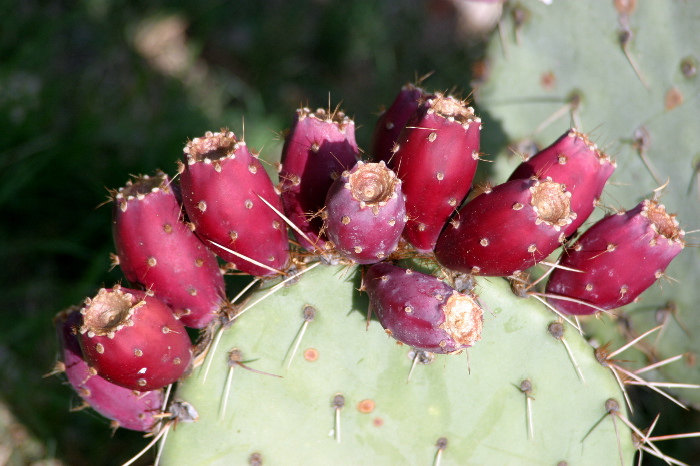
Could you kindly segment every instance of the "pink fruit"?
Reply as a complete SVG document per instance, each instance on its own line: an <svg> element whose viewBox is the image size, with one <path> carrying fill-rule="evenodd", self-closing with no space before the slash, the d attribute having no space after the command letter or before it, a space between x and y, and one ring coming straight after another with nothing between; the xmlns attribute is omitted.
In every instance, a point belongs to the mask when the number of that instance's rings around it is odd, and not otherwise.
<svg viewBox="0 0 700 466"><path fill-rule="evenodd" d="M164 400L163 391L159 389L145 392L136 391L116 385L93 373L83 358L77 335L78 328L82 325L82 316L76 306L58 314L54 321L58 335L60 352L60 364L69 382L78 395L83 399L86 404L105 417L111 420L116 427L145 432L151 431L159 421L157 415L162 412Z"/></svg>
<svg viewBox="0 0 700 466"><path fill-rule="evenodd" d="M363 281L364 287L369 296L370 307L376 314L381 324L392 337L403 343L425 351L440 353L455 353L471 346L481 338L483 310L472 296L460 293L436 278L422 273L404 269L385 262L373 265L367 270Z"/></svg>
<svg viewBox="0 0 700 466"><path fill-rule="evenodd" d="M297 110L295 120L285 141L282 153L280 177L282 197L286 216L302 231L310 238L311 242L297 235L297 239L302 246L309 251L324 250L325 240L321 234L323 223L320 213L323 208L328 190L333 182L343 171L351 169L359 159L357 145L355 139L355 126L353 121L340 111L329 115L322 108L313 113L308 107Z"/></svg>
<svg viewBox="0 0 700 466"><path fill-rule="evenodd" d="M569 208L570 195L562 185L549 180L541 181L530 179L509 181L484 192L465 205L445 229L438 241L435 251L436 258L443 266L452 270L476 275L507 276L526 269L547 257L565 240L564 229L576 216Z"/></svg>
<svg viewBox="0 0 700 466"><path fill-rule="evenodd" d="M286 269L289 259L287 231L284 221L261 198L278 210L283 210L280 197L260 161L250 153L244 141L238 140L232 132L213 133L207 132L204 137L191 140L185 148L186 162L181 169L181 186L183 201L188 217L194 225L196 234L218 255L244 273L257 276L270 276ZM241 257L252 259L254 263Z"/></svg>
<svg viewBox="0 0 700 466"><path fill-rule="evenodd" d="M385 258L396 249L406 221L405 201L401 188L401 182L392 171L388 169L384 163L368 163L358 162L352 170L344 172L332 185L327 195L325 212L327 237L339 252L358 263L363 264L375 263Z"/></svg>
<svg viewBox="0 0 700 466"><path fill-rule="evenodd" d="M113 212L113 234L117 252L116 260L129 282L141 284L170 306L185 326L203 328L213 320L225 300L224 281L216 258L183 221L181 208L172 189L168 177L161 171L154 176L140 176L112 195L115 205Z"/></svg>
<svg viewBox="0 0 700 466"><path fill-rule="evenodd" d="M402 188L406 197L406 205L408 220L403 236L420 252L431 252L434 248L438 237L449 218L459 206L469 190L476 170L479 156L481 121L465 103L452 97L437 94L423 103L410 119L401 133L395 153L389 164L403 182Z"/></svg>
<svg viewBox="0 0 700 466"><path fill-rule="evenodd" d="M584 301L603 309L613 309L630 303L662 276L669 263L684 247L684 232L679 227L674 215L667 214L664 206L653 200L645 200L633 209L605 217L587 230L574 245L562 254L561 265L581 271L574 272L557 268L552 272L546 288L548 294L555 294ZM596 313L596 309L584 304L549 297L550 302L562 312L570 314L583 315Z"/></svg>
<svg viewBox="0 0 700 466"><path fill-rule="evenodd" d="M528 159L518 166L508 180L527 179L533 176L543 180L549 177L555 182L563 184L571 194L571 209L578 215L569 225L564 228L564 232L567 237L574 233L592 213L600 197L606 182L615 169L615 163L592 143L585 134L579 132L575 129L571 129L551 145Z"/></svg>
<svg viewBox="0 0 700 466"><path fill-rule="evenodd" d="M421 89L410 83L403 87L390 107L384 112L380 116L375 127L372 137L370 154L375 162L383 161L388 164L394 154L393 150L401 132L410 118L422 102L431 96Z"/></svg>
<svg viewBox="0 0 700 466"><path fill-rule="evenodd" d="M98 374L110 382L132 390L148 391L157 389L177 381L189 367L191 359L191 342L184 326L172 313L169 307L160 300L141 291L116 286L111 289L100 289L95 297L87 300L81 311L84 323L79 329L81 346L85 360Z"/></svg>

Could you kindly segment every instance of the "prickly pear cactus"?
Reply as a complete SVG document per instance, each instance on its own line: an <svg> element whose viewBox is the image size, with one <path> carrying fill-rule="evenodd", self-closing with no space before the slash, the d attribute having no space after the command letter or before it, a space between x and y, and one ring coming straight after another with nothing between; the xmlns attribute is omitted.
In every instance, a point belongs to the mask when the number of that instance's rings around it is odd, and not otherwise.
<svg viewBox="0 0 700 466"><path fill-rule="evenodd" d="M633 448L629 431L617 418L606 414L605 403L610 398L625 403L611 372L596 361L591 348L572 326L566 325L563 343L547 331L557 317L534 299L516 298L503 278L478 278L477 293L486 310L481 340L465 354L417 356L411 347L396 344L375 320L366 328L367 297L359 292L360 274L357 268L319 266L300 277L298 283L280 289L239 317L232 326L224 331L216 347L198 369L179 388L176 396L190 402L199 412L199 422L179 425L168 435L163 454L163 464L255 464L329 464L431 464L438 456L443 464L591 464L631 463ZM240 352L236 359L256 373L229 361L229 352L235 348ZM268 284L247 302L252 303L270 291ZM304 317L309 305L315 310L312 320ZM440 439L446 439L446 448L435 446Z"/></svg>
<svg viewBox="0 0 700 466"><path fill-rule="evenodd" d="M501 125L514 148L525 148L533 142L542 148L573 124L585 132L592 132L597 143L616 160L617 168L603 192L602 203L610 212L614 209L631 209L661 185L660 200L670 212L676 212L686 232L700 228L699 126L700 78L697 74L700 40L696 32L697 5L691 2L555 2L551 5L533 1L510 4L503 17L500 35L494 36L488 50L489 77L476 94L477 103ZM635 357L640 365L685 353L685 360L664 366L650 376L674 382L700 383L700 372L696 356L700 351L700 319L696 311L700 291L693 284L700 275L700 250L687 246L665 272L672 280L662 280L642 295L638 301L622 308L627 339L633 338L658 325L664 327L643 342L648 360L639 352ZM520 160L504 147L502 157L496 157L493 178L503 179ZM700 390L682 390L678 395L694 404L700 403ZM609 340L609 325L596 325L592 322L589 329L606 328L599 336L601 343ZM697 244L698 233L689 232L686 241L688 246ZM595 220L603 214L603 209L596 209Z"/></svg>

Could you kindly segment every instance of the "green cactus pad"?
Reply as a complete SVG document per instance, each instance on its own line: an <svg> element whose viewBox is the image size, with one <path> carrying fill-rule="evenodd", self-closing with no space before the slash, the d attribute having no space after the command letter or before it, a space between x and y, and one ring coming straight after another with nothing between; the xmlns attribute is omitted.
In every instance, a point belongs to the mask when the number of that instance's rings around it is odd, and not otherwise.
<svg viewBox="0 0 700 466"><path fill-rule="evenodd" d="M613 397L623 406L623 397L610 371L595 360L591 346L567 323L565 338L586 380L582 384L562 342L552 337L546 329L556 316L535 300L514 297L507 282L499 278L478 278L477 292L486 308L483 338L465 355L436 355L431 364L417 364L408 382L411 348L395 343L374 320L366 331L366 296L358 291L361 273L355 268L322 266L308 272L295 284L279 291L245 313L223 334L205 382L201 365L178 389L176 396L191 403L201 415L197 422L179 425L168 435L163 454L163 464L255 464L250 455L259 454L264 464L411 464L430 465L436 460L438 439L445 438L448 446L440 453L441 464L555 465L564 460L569 464L620 464L620 454L629 465L634 453L629 429L616 419L621 451L611 416L605 416L605 401ZM283 376L279 378L234 367L229 392L224 394L228 372L228 351L239 348L244 364L253 369ZM299 347L287 370L289 353L304 323L303 308L310 305L316 309L314 319L308 323ZM533 439L529 439L525 393L518 388L524 380L530 380ZM337 413L333 403L335 395L343 394L344 406ZM336 438L336 413L340 423L340 443ZM222 417L222 396L228 396L226 411ZM251 303L264 293L263 289L252 296Z"/></svg>
<svg viewBox="0 0 700 466"><path fill-rule="evenodd" d="M490 77L477 93L477 101L502 127L511 142L533 140L541 147L547 146L578 120L581 131L589 133L617 162L617 168L604 191L602 202L609 210L633 207L660 185L669 182L660 199L670 212L677 212L681 227L687 230L700 229L700 132L700 77L696 66L700 57L700 37L697 33L698 6L692 2L628 2L637 6L626 18L616 10L613 2L554 2L550 7L537 1L513 5L503 19L501 36L494 36L489 46ZM677 320L668 317L660 338L649 336L657 361L685 353L690 357L645 376L677 382L700 384L700 367L695 356L700 354L700 315L696 312L700 290L695 284L700 273L700 249L687 246L666 271L679 282L663 280L641 295L640 300L623 308L628 317L632 332L626 338L641 334L664 321L656 311L666 309L669 302L675 303ZM498 157L493 177L496 182L504 181L520 159L504 148L503 153L511 157ZM626 48L639 73L639 77L619 42L621 24L627 23L632 34ZM681 398L700 406L700 390L684 389L678 392ZM574 112L575 118L563 107L572 94L580 95L580 104ZM643 153L650 167L642 159L635 141L643 134L648 138ZM698 246L700 234L691 232L686 239L687 244ZM561 116L545 128L542 124L558 111ZM513 9L527 10L528 14L512 15ZM598 209L592 220L602 217L604 209ZM515 16L526 20L516 27ZM638 365L647 364L648 360L640 358ZM604 343L608 337L601 334L598 338Z"/></svg>

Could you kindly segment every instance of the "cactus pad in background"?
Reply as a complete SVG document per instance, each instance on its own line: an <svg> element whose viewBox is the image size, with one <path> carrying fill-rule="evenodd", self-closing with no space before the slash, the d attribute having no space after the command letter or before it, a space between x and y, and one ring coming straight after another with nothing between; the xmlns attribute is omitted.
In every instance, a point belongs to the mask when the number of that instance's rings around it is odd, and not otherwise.
<svg viewBox="0 0 700 466"><path fill-rule="evenodd" d="M203 364L180 386L177 395L196 406L201 418L196 424L179 425L168 436L163 455L164 464L247 464L250 458L261 457L264 464L431 464L438 451L438 438L448 439L440 464L559 464L617 464L621 453L626 463L631 465L633 450L629 431L616 419L606 414L605 403L611 397L623 404L621 393L611 373L597 362L589 345L569 326L564 338L587 381L582 384L562 342L552 337L546 329L556 316L536 301L514 297L503 278L479 278L476 290L486 309L482 339L466 354L423 356L388 337L376 321L366 330L367 297L359 293L360 275L356 268L322 266L307 272L295 285L279 290L241 316L221 337L205 381ZM284 377L278 378L235 368L227 389L229 351L237 347L247 367ZM303 323L308 322L297 352L291 354ZM312 305L316 312L312 321L305 320L304 309ZM614 420L619 431L622 453L618 451ZM532 389L525 394L519 387L528 380ZM339 394L345 403L334 403ZM266 292L262 289L249 302Z"/></svg>
<svg viewBox="0 0 700 466"><path fill-rule="evenodd" d="M636 205L655 188L669 183L661 193L661 201L670 212L677 212L683 229L690 231L700 228L700 197L697 164L700 142L700 78L697 73L700 38L697 33L697 5L691 2L626 2L571 2L555 2L549 6L534 1L511 4L502 21L501 34L493 37L488 50L489 78L475 94L477 103L499 122L513 144L533 140L542 148L573 123L582 131L593 132L593 139L615 159L617 168L603 192L602 205L612 209ZM700 274L699 249L692 247L685 249L665 272L681 283L662 282L643 293L640 300L622 309L634 335L639 335L662 322L665 326L648 354L653 361L687 353L686 364L680 361L661 368L650 376L675 382L700 383L700 369L696 355L700 353L700 316L697 312L700 290L694 284ZM519 161L504 149L504 156L496 158L494 177L503 180ZM695 405L700 405L700 391L681 389L680 395ZM660 311L669 308L668 303L673 303L677 320ZM688 244L698 243L698 234L690 232L685 239ZM601 218L604 209L598 209L591 221Z"/></svg>

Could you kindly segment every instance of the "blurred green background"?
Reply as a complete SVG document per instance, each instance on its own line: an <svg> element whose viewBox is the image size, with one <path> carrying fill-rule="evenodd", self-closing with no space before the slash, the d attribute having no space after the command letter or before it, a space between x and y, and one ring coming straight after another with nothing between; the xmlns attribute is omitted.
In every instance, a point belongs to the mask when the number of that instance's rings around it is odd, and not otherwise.
<svg viewBox="0 0 700 466"><path fill-rule="evenodd" d="M172 174L186 140L225 126L240 134L245 116L245 138L252 147L262 149L263 159L276 160L282 147L278 133L290 124L299 105L314 107L338 104L356 120L359 146L366 148L381 105L389 105L402 84L434 71L424 87L467 96L483 74L484 35L468 24L454 0L397 1L279 0L136 2L99 0L73 1L0 0L0 261L0 312L5 322L0 328L0 403L10 410L0 409L0 465L16 444L11 465L55 459L66 464L121 464L146 444L140 434L119 430L112 434L109 423L90 411L68 412L80 402L59 377L42 378L54 365L56 346L51 319L55 313L94 294L98 287L122 280L118 270L109 271L112 246L109 206L98 207L106 199L107 189L122 186L130 174L151 173L158 167ZM506 143L497 123L481 112L485 125L482 152L495 155ZM672 432L698 430L696 415L683 417L664 404L665 419L683 423L665 427ZM652 417L658 410L652 401L647 414Z"/></svg>

